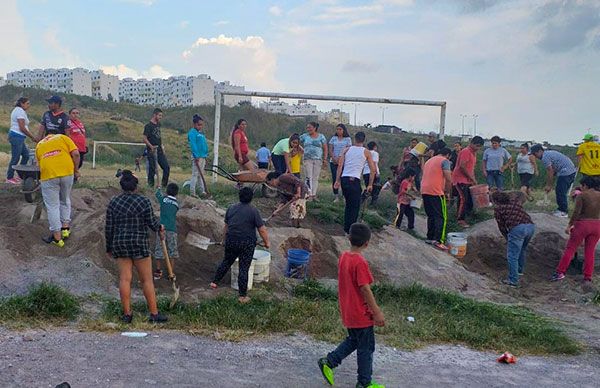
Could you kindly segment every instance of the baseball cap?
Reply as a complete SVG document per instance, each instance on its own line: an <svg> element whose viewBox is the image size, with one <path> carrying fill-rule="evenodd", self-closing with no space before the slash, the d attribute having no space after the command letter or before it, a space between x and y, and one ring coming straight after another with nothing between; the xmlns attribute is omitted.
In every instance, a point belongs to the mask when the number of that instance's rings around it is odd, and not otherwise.
<svg viewBox="0 0 600 388"><path fill-rule="evenodd" d="M584 135L583 140L585 141L589 141L594 140L594 135L593 135L589 133L588 133Z"/></svg>
<svg viewBox="0 0 600 388"><path fill-rule="evenodd" d="M438 134L436 132L432 131L428 133L428 136L432 137L436 137L437 139Z"/></svg>
<svg viewBox="0 0 600 388"><path fill-rule="evenodd" d="M56 95L54 95L49 98L45 100L49 103L56 103L60 105L62 105L62 98Z"/></svg>
<svg viewBox="0 0 600 388"><path fill-rule="evenodd" d="M536 144L532 146L530 150L531 154L534 154L538 152L543 150L543 146L540 144Z"/></svg>

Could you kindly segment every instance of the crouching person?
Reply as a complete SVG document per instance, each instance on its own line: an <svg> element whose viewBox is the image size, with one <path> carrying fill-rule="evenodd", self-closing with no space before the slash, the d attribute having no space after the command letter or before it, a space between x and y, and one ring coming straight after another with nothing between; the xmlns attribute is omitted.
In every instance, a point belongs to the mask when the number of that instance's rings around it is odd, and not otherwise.
<svg viewBox="0 0 600 388"><path fill-rule="evenodd" d="M522 193L513 196L509 193L497 191L492 194L492 201L494 205L494 214L500 231L507 241L507 258L509 271L508 278L502 279L502 283L512 287L517 287L519 284L519 277L523 275L525 263L527 247L533 236L535 231L535 226L530 216L523 208L523 204L526 199Z"/></svg>
<svg viewBox="0 0 600 388"><path fill-rule="evenodd" d="M240 303L247 303L251 300L247 295L248 274L253 258L254 251L257 243L256 232L257 229L263 241L265 248L269 248L269 238L268 233L261 216L258 210L250 204L253 198L253 193L252 189L248 187L243 187L239 193L239 203L230 206L226 211L225 220L224 235L225 257L218 267L210 286L212 289L216 289L219 283L235 261L239 257L239 272L238 276L239 298Z"/></svg>
<svg viewBox="0 0 600 388"><path fill-rule="evenodd" d="M299 228L301 220L305 218L306 214L306 197L309 189L303 181L293 174L281 174L278 172L270 172L266 178L267 184L278 189L281 201L271 216L272 217L283 211L285 206L289 203L290 209L290 216L293 227Z"/></svg>

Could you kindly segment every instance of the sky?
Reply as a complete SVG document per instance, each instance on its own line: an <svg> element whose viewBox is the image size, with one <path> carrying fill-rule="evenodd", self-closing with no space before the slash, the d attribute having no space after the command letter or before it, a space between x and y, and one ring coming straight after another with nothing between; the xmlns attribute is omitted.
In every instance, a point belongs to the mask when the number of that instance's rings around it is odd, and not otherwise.
<svg viewBox="0 0 600 388"><path fill-rule="evenodd" d="M228 80L252 90L281 92L447 101L446 132L457 134L471 131L476 124L477 133L489 137L497 134L506 139L544 141L559 144L576 143L589 130L599 134L600 65L600 0L381 0L359 1L323 0L299 1L242 0L238 1L140 0L70 1L64 0L2 0L0 16L0 33L4 38L0 50L0 75L23 68L68 67L99 68L122 77L145 78L207 74L217 81ZM405 129L425 132L438 129L440 119L439 108L390 105L319 103L321 109L340 108L349 112L353 123L355 109L358 123L393 124Z"/></svg>

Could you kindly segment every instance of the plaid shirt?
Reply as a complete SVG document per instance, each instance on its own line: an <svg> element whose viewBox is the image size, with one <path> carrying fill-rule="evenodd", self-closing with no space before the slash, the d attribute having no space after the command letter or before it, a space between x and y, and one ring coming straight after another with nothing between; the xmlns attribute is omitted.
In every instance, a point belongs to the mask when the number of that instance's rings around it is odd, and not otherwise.
<svg viewBox="0 0 600 388"><path fill-rule="evenodd" d="M497 223L500 231L503 235L506 238L511 229L518 225L525 224L534 224L528 213L524 210L519 200L515 199L506 204L499 204L495 205L494 212Z"/></svg>
<svg viewBox="0 0 600 388"><path fill-rule="evenodd" d="M159 220L154 214L152 205L149 199L139 194L124 193L113 198L108 205L106 216L105 236L106 240L106 251L112 253L113 257L128 258L141 258L150 256L149 240L146 227L150 228L154 231L158 231L160 226Z"/></svg>

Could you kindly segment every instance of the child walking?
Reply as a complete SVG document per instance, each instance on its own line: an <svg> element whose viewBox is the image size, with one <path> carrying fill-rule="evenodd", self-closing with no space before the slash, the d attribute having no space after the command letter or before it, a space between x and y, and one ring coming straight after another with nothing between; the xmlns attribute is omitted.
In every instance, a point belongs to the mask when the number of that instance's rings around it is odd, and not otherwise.
<svg viewBox="0 0 600 388"><path fill-rule="evenodd" d="M408 230L414 230L415 216L414 210L411 206L411 201L416 199L415 183L416 171L411 168L407 168L403 173L404 178L402 179L398 196L397 213L394 223L397 228L400 228L405 214L408 220Z"/></svg>
<svg viewBox="0 0 600 388"><path fill-rule="evenodd" d="M511 287L518 287L519 283L519 277L523 275L527 248L535 232L535 226L530 216L524 210L522 204L526 200L524 195L520 192L512 198L510 193L495 191L492 195L492 201L494 205L494 214L500 231L507 241L508 278L500 280L502 283Z"/></svg>
<svg viewBox="0 0 600 388"><path fill-rule="evenodd" d="M372 371L373 355L375 348L374 326L385 326L384 315L376 302L370 286L373 282L373 277L370 271L368 263L362 255L363 250L368 247L371 236L371 231L367 225L360 223L355 223L350 226L349 235L351 249L341 254L338 265L338 284L339 303L342 321L348 332L348 337L333 351L326 356L318 360L318 365L326 382L330 385L334 385L334 369L341 364L343 360L356 350L357 354L358 374L357 388L381 388L385 386L377 384L372 381Z"/></svg>
<svg viewBox="0 0 600 388"><path fill-rule="evenodd" d="M179 188L177 184L173 183L168 183L166 190L168 195L164 196L159 186L156 192L156 197L160 205L160 222L165 228L165 240L167 247L167 251L173 268L176 260L179 256L177 240L176 215L179 209L179 205L176 197L178 194ZM163 272L161 268L161 261L164 260L160 236L157 233L155 251L156 269L154 273L154 279L159 281L163 276Z"/></svg>

